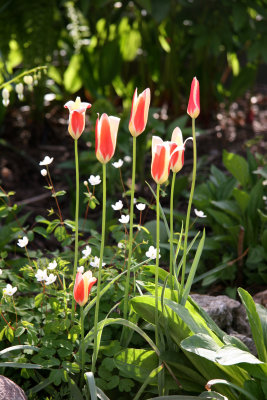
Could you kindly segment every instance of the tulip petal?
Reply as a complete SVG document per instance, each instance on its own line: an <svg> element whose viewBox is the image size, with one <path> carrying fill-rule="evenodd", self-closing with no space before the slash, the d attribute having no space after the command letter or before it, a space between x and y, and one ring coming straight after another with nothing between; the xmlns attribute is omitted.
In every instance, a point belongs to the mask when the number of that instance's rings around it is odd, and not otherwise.
<svg viewBox="0 0 267 400"><path fill-rule="evenodd" d="M103 114L101 118L101 134L99 138L99 150L104 160L104 161L109 160L112 156L114 152L114 148L112 140L110 127L109 120L107 114Z"/></svg>
<svg viewBox="0 0 267 400"><path fill-rule="evenodd" d="M80 305L81 305L85 304L83 303L85 299L85 293L84 280L82 275L79 271L76 276L76 278L74 288L74 298L76 302Z"/></svg>
<svg viewBox="0 0 267 400"><path fill-rule="evenodd" d="M83 113L81 113L78 111L74 111L71 113L70 120L71 129L75 137L78 138L81 134L83 132L84 128L85 119Z"/></svg>

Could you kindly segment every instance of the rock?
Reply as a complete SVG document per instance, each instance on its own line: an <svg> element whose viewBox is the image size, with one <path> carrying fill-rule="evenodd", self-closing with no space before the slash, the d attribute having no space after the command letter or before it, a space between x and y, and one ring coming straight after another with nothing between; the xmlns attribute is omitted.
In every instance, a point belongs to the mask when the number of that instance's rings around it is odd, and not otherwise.
<svg viewBox="0 0 267 400"><path fill-rule="evenodd" d="M265 291L262 291L256 294L253 298L255 302L264 306L265 307L267 307L267 290L263 290Z"/></svg>
<svg viewBox="0 0 267 400"><path fill-rule="evenodd" d="M27 400L27 398L23 390L16 384L11 380L1 375L0 376L0 400Z"/></svg>
<svg viewBox="0 0 267 400"><path fill-rule="evenodd" d="M244 306L238 301L232 299L224 295L217 296L213 296L197 294L192 294L191 296L194 301L205 310L218 326L225 332L230 335L234 336L238 338L248 347L252 354L257 355L256 347L252 338L251 331Z"/></svg>

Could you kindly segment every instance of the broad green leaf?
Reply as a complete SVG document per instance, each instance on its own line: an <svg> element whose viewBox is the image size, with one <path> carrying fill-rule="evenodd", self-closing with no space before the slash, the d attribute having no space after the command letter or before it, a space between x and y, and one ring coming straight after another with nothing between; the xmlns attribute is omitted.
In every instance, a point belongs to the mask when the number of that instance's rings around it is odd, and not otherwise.
<svg viewBox="0 0 267 400"><path fill-rule="evenodd" d="M70 93L75 93L81 88L82 84L81 71L83 60L83 56L80 54L74 54L71 58L67 68L65 71L63 81L64 79L64 85L66 90Z"/></svg>
<svg viewBox="0 0 267 400"><path fill-rule="evenodd" d="M248 292L241 288L239 288L238 291L242 302L245 307L249 322L251 329L252 335L257 349L259 360L266 362L267 360L267 353L264 340L263 331L260 318L256 308L256 306L251 296Z"/></svg>
<svg viewBox="0 0 267 400"><path fill-rule="evenodd" d="M200 333L189 337L185 339L181 342L181 347L185 350L189 352L191 352L207 359L211 361L215 362L216 356L216 352L221 349L220 348L220 347L209 335Z"/></svg>
<svg viewBox="0 0 267 400"><path fill-rule="evenodd" d="M248 193L240 189L236 188L234 188L233 192L233 196L234 196L239 206L243 213L246 211L249 201L249 199L250 197Z"/></svg>
<svg viewBox="0 0 267 400"><path fill-rule="evenodd" d="M263 363L250 353L250 352L242 350L234 346L230 345L226 345L221 348L221 349L217 351L217 354L215 358L215 361L222 365L233 365L242 363L255 364L259 364Z"/></svg>
<svg viewBox="0 0 267 400"><path fill-rule="evenodd" d="M68 384L70 392L71 400L84 400L84 398L80 390L74 380L69 377L68 382Z"/></svg>
<svg viewBox="0 0 267 400"><path fill-rule="evenodd" d="M223 162L226 168L238 181L241 185L245 187L249 182L250 181L249 170L248 164L244 157L238 155L233 153L227 152L225 149L223 152Z"/></svg>
<svg viewBox="0 0 267 400"><path fill-rule="evenodd" d="M245 397L251 400L260 400L258 399L248 392L241 387L231 382L227 381L223 379L212 379L207 383L206 387L210 387L217 384L224 385L228 386L236 390L245 395Z"/></svg>
<svg viewBox="0 0 267 400"><path fill-rule="evenodd" d="M254 304L256 305L256 309L257 313L258 313L262 328L263 332L263 337L265 345L266 350L267 348L267 312L266 308L259 304Z"/></svg>
<svg viewBox="0 0 267 400"><path fill-rule="evenodd" d="M226 212L233 217L238 220L240 220L240 209L236 203L235 201L228 200L225 200L221 201L211 201L212 204L216 207Z"/></svg>
<svg viewBox="0 0 267 400"><path fill-rule="evenodd" d="M254 226L256 222L259 218L257 210L262 208L263 206L263 198L262 200L263 194L263 186L261 181L258 181L257 183L252 189L250 193L250 197L247 209L247 210L248 215L251 219Z"/></svg>
<svg viewBox="0 0 267 400"><path fill-rule="evenodd" d="M128 348L118 353L114 358L114 362L122 375L139 381L144 382L146 378L150 375L151 371L157 367L158 363L158 357L153 350L149 350L130 348Z"/></svg>

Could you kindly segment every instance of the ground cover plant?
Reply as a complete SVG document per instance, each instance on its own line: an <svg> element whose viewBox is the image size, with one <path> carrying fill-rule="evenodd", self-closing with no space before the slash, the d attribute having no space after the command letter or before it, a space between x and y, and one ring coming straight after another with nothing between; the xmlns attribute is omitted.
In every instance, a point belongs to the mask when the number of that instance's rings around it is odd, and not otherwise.
<svg viewBox="0 0 267 400"><path fill-rule="evenodd" d="M206 213L220 223L219 215L210 206L209 182L198 188L194 197L197 168L197 144L195 122L200 113L199 82L195 77L192 82L187 112L192 121L192 136L184 141L180 127L174 127L170 141L164 141L158 136L152 137L151 181L147 182L153 200L135 199L135 179L138 142L147 126L151 92L147 87L140 95L135 89L129 121L129 129L132 139L132 165L130 191L124 190L119 199L111 207L118 220L107 227L107 200L112 184L107 178L107 169L114 168L120 180L123 161L114 159L120 128L120 118L103 113L97 117L95 128L95 154L102 170L99 175L91 175L83 185L86 215L98 205L102 207L100 232L91 228L90 235L84 229L85 220L78 220L81 200L78 142L85 129L85 116L94 106L78 98L65 104L69 135L73 138L76 179L75 220L63 219L59 199L68 194L54 186L50 166L57 161L48 155L39 163L42 177L56 205L47 214L37 216L33 225L28 225L28 215L21 216L19 207L12 203L13 192L8 192L1 186L1 289L1 359L0 366L4 375L16 380L26 391L29 398L62 399L108 398L159 399L265 399L267 394L266 309L255 304L247 291L239 289L240 298L246 309L257 351L256 358L241 341L224 333L190 297L190 291L205 244L206 231L202 228L190 237L193 203L200 208L197 215L202 216ZM211 173L218 178L211 181L215 186L230 180L228 197L213 200L211 205L230 213L233 208L232 195L241 209L240 217L251 227L250 217L255 222L254 228L264 248L265 214L260 210L262 197L262 180L255 181L249 166L234 155L224 152L224 163L234 177L227 178L214 168ZM191 140L193 145L193 169L186 216L181 223L179 232L175 232L174 215L176 175L181 173L186 155L186 147ZM150 207L155 214L154 235L142 223L143 213ZM40 236L47 243L52 235L58 240L56 249L37 248L35 241ZM171 179L169 194L169 215L167 219L161 201L168 190L164 184ZM163 225L168 235L167 246L161 247L161 233ZM165 250L168 254L167 264L160 264ZM234 167L236 161L247 167L239 169ZM244 190L251 190L251 200ZM2 100L8 101L6 90ZM97 191L101 184L102 194ZM214 230L220 233L220 226Z"/></svg>

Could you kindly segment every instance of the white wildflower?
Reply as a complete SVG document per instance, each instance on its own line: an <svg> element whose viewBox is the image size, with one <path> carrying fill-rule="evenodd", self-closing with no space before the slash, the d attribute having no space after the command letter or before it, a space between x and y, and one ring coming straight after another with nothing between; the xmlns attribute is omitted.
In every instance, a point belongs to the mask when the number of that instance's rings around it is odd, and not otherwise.
<svg viewBox="0 0 267 400"><path fill-rule="evenodd" d="M1 276L3 272L1 268L0 270L0 274Z"/></svg>
<svg viewBox="0 0 267 400"><path fill-rule="evenodd" d="M84 272L84 266L81 266L77 268L77 272L80 272L82 275Z"/></svg>
<svg viewBox="0 0 267 400"><path fill-rule="evenodd" d="M44 166L51 164L53 162L54 158L50 158L49 156L45 156L44 160L40 162L39 161L39 165Z"/></svg>
<svg viewBox="0 0 267 400"><path fill-rule="evenodd" d="M126 155L124 158L124 161L128 163L132 161L132 158L130 156Z"/></svg>
<svg viewBox="0 0 267 400"><path fill-rule="evenodd" d="M200 210L199 212L197 209L194 209L194 211L197 217L202 218L206 218L207 217L204 213L204 212Z"/></svg>
<svg viewBox="0 0 267 400"><path fill-rule="evenodd" d="M47 170L46 169L42 169L40 172L42 176L45 176L43 177L47 176Z"/></svg>
<svg viewBox="0 0 267 400"><path fill-rule="evenodd" d="M120 223L125 224L127 224L129 221L129 217L130 219L129 215L121 215L121 218L118 219Z"/></svg>
<svg viewBox="0 0 267 400"><path fill-rule="evenodd" d="M121 200L119 200L119 201L114 204L114 205L112 204L111 206L115 211L120 210L123 208L123 204Z"/></svg>
<svg viewBox="0 0 267 400"><path fill-rule="evenodd" d="M22 239L18 239L18 241L17 245L22 248L22 247L26 247L28 243L28 239L25 235Z"/></svg>
<svg viewBox="0 0 267 400"><path fill-rule="evenodd" d="M142 203L138 203L137 205L136 203L136 207L139 211L143 211L146 207L146 204Z"/></svg>
<svg viewBox="0 0 267 400"><path fill-rule="evenodd" d="M48 267L46 267L50 270L52 270L56 268L57 267L57 263L55 259L53 262L50 262Z"/></svg>
<svg viewBox="0 0 267 400"><path fill-rule="evenodd" d="M55 282L57 278L57 276L52 273L52 274L49 275L45 280L46 285L49 285Z"/></svg>
<svg viewBox="0 0 267 400"><path fill-rule="evenodd" d="M93 261L90 262L90 264L92 267L99 268L100 260L100 258L96 257L98 256L95 256ZM106 264L107 263L103 263L102 261L102 266L105 266Z"/></svg>
<svg viewBox="0 0 267 400"><path fill-rule="evenodd" d="M86 258L90 256L92 250L90 246L88 244L84 250L82 250L83 257L81 258Z"/></svg>
<svg viewBox="0 0 267 400"><path fill-rule="evenodd" d="M156 259L157 255L157 250L154 246L150 246L148 252L147 250L146 255L147 257L152 259ZM159 253L159 259L161 256ZM160 252L160 250L158 251Z"/></svg>
<svg viewBox="0 0 267 400"><path fill-rule="evenodd" d="M2 93L3 101L2 101L4 106L8 106L9 102L10 93L9 92L7 88L4 88L2 91Z"/></svg>
<svg viewBox="0 0 267 400"><path fill-rule="evenodd" d="M119 168L122 167L123 163L123 160L120 159L116 162L112 163L112 164L115 168Z"/></svg>
<svg viewBox="0 0 267 400"><path fill-rule="evenodd" d="M29 86L31 86L33 83L33 77L30 75L25 75L23 79L25 83Z"/></svg>
<svg viewBox="0 0 267 400"><path fill-rule="evenodd" d="M91 185L94 186L100 184L101 182L100 176L98 174L97 176L91 175L88 180Z"/></svg>
<svg viewBox="0 0 267 400"><path fill-rule="evenodd" d="M38 282L45 281L48 279L47 272L46 268L45 270L38 269L36 274L35 275L36 278Z"/></svg>
<svg viewBox="0 0 267 400"><path fill-rule="evenodd" d="M125 244L123 242L119 242L118 244L118 248L123 249L125 248Z"/></svg>
<svg viewBox="0 0 267 400"><path fill-rule="evenodd" d="M15 90L18 95L19 100L23 100L24 96L23 95L23 90L24 88L22 83L19 83L15 85Z"/></svg>
<svg viewBox="0 0 267 400"><path fill-rule="evenodd" d="M3 295L13 296L13 294L17 291L17 287L12 287L12 285L11 284L7 284L6 288L3 289Z"/></svg>

